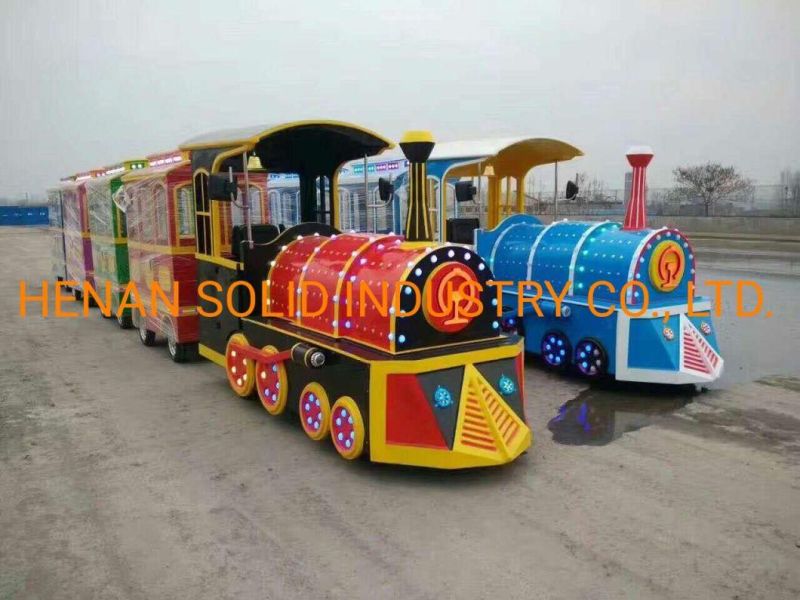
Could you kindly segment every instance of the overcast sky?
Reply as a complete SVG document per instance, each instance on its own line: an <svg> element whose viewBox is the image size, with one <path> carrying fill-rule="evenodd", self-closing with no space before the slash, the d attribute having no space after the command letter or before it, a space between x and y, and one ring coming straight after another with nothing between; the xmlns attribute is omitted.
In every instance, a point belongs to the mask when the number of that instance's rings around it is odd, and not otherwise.
<svg viewBox="0 0 800 600"><path fill-rule="evenodd" d="M519 135L555 136L582 148L587 156L568 166L601 178L613 187L622 186L625 147L636 142L652 145L656 155L649 172L651 186L670 185L674 166L711 160L735 165L759 183L774 183L783 167L800 168L800 2L793 0L579 2L516 0L442 2L413 0L308 1L136 0L132 1L0 0L0 124L2 163L0 195L41 192L62 176L136 156L170 149L197 133L221 128L315 117L356 121L396 140L405 129L430 128L438 140Z"/></svg>

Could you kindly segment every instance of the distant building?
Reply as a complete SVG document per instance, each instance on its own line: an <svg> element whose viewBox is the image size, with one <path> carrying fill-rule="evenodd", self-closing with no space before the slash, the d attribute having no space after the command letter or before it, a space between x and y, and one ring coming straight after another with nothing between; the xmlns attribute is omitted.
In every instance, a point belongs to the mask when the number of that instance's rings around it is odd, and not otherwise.
<svg viewBox="0 0 800 600"><path fill-rule="evenodd" d="M632 184L632 171L628 171L625 173L624 186L624 192L622 200L625 204L630 197L631 190Z"/></svg>

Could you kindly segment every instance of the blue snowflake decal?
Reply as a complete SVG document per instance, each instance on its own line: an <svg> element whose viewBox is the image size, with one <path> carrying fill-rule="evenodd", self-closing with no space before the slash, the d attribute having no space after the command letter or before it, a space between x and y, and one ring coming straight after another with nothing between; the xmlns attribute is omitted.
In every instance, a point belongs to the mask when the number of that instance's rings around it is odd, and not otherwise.
<svg viewBox="0 0 800 600"><path fill-rule="evenodd" d="M450 407L453 403L452 393L446 388L438 385L434 393L434 406L437 408L442 409Z"/></svg>
<svg viewBox="0 0 800 600"><path fill-rule="evenodd" d="M508 376L504 374L500 377L499 384L499 388L502 394L507 395L513 394L516 390L516 386L512 378L508 377Z"/></svg>

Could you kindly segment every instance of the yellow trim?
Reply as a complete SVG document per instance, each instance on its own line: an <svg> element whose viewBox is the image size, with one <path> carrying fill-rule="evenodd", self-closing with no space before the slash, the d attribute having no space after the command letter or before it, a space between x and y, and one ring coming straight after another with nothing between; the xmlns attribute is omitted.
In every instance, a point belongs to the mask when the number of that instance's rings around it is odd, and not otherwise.
<svg viewBox="0 0 800 600"><path fill-rule="evenodd" d="M222 258L222 253L223 247L221 234L222 224L220 202L209 198L211 215L210 215L212 240L211 252L213 256Z"/></svg>
<svg viewBox="0 0 800 600"><path fill-rule="evenodd" d="M400 142L401 144L408 143L416 143L420 142L433 143L434 139L432 133L426 130L409 130L404 133Z"/></svg>
<svg viewBox="0 0 800 600"><path fill-rule="evenodd" d="M247 153L252 149L245 146L240 145L218 154L215 158L212 164L211 173L218 173L219 168L224 161L229 158Z"/></svg>
<svg viewBox="0 0 800 600"><path fill-rule="evenodd" d="M91 239L91 233L86 231L79 231L72 229L66 229L66 227L63 231L64 234L73 237L80 237L84 239Z"/></svg>
<svg viewBox="0 0 800 600"><path fill-rule="evenodd" d="M222 257L208 255L195 252L195 259L211 263L233 269L243 269L243 263Z"/></svg>
<svg viewBox="0 0 800 600"><path fill-rule="evenodd" d="M91 239L98 242L106 244L126 244L129 240L125 237L115 237L90 233Z"/></svg>
<svg viewBox="0 0 800 600"><path fill-rule="evenodd" d="M355 443L349 450L341 448L336 442L334 431L332 425L330 432L334 447L340 455L347 460L353 460L357 458L362 454L366 437L366 433L363 418L356 402L350 396L342 396L335 402L331 412L331 416L335 414L338 408L343 407L347 410L353 420L352 425L356 436Z"/></svg>
<svg viewBox="0 0 800 600"><path fill-rule="evenodd" d="M129 239L128 244L129 249L134 249L164 254L179 255L192 255L196 253L196 248L189 246L183 247L163 245L153 244L134 241Z"/></svg>
<svg viewBox="0 0 800 600"><path fill-rule="evenodd" d="M203 240L209 251L214 254L214 243L213 238L215 226L212 216L212 211L211 202L208 198L207 181L205 187L198 188L198 179L202 176L209 177L209 172L204 168L198 168L192 174L193 203L195 208L195 247L199 250L200 235L198 228L199 224L197 220L198 216L202 216L203 225L207 219L208 223L208 231L203 230ZM207 210L198 210L197 204L198 194L201 196L201 206L207 205Z"/></svg>
<svg viewBox="0 0 800 600"><path fill-rule="evenodd" d="M202 344L198 344L199 350L199 354L203 357L212 362L224 368L226 368L225 356L208 347Z"/></svg>
<svg viewBox="0 0 800 600"><path fill-rule="evenodd" d="M370 135L380 140L386 144L386 149L394 148L395 144L390 140L367 128L351 123L335 120L300 120L285 123L268 129L248 138L242 138L234 140L223 140L193 144L191 143L179 146L179 150L195 150L211 148L216 148L224 146L245 146L247 150L252 150L258 142L267 137L281 131L301 126L310 125L325 125L340 126L356 130Z"/></svg>
<svg viewBox="0 0 800 600"><path fill-rule="evenodd" d="M531 445L531 433L527 426L504 401L501 396L481 374L474 365L469 364L465 368L453 447L453 452L476 455L491 462L512 460ZM492 439L492 443L486 443L485 446L494 445L494 449L476 447L466 443L470 436L474 436L479 427L481 437ZM503 424L500 428L492 413L494 409ZM473 415L470 423L465 422L468 408ZM475 412L480 412L483 418L476 418ZM509 433L513 433L513 439L507 439Z"/></svg>
<svg viewBox="0 0 800 600"><path fill-rule="evenodd" d="M330 404L327 392L320 383L312 381L305 386L299 395L297 408L302 428L309 438L315 441L320 441L327 437L330 427ZM305 395L310 393L314 394L320 400L321 422L319 430L314 430L307 427L307 423L303 420L303 413L302 406Z"/></svg>

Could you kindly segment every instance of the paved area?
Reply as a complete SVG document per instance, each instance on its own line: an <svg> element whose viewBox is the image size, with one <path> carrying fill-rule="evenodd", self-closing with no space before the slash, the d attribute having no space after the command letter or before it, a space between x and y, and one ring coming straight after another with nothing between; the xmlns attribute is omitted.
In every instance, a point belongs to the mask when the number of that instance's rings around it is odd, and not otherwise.
<svg viewBox="0 0 800 600"><path fill-rule="evenodd" d="M18 279L37 285L48 273L48 243L43 231L0 229L0 307L4 315L0 324L0 599L361 598L675 598L776 599L800 597L800 385L797 347L799 279L762 279L776 315L741 322L727 315L719 324L730 375L717 388L701 393L615 384L590 388L584 381L550 375L531 362L526 371L527 410L536 440L532 451L507 468L453 473L432 472L341 461L329 445L311 443L293 421L272 418L257 404L232 396L220 369L208 363L173 365L163 347L144 348L135 335L94 314L86 321L18 317ZM573 415L582 411L590 416L591 432L575 426Z"/></svg>

